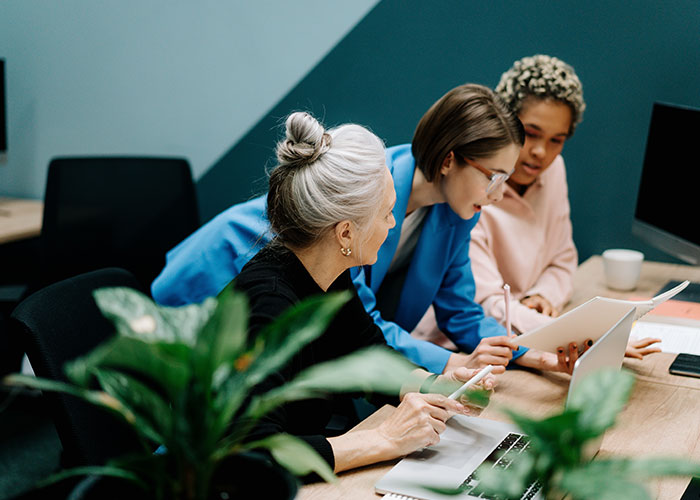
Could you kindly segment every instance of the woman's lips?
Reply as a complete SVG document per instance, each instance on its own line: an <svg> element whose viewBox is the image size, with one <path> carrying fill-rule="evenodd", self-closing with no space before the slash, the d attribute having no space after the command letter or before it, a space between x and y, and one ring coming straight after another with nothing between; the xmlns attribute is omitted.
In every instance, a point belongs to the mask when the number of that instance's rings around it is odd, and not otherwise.
<svg viewBox="0 0 700 500"><path fill-rule="evenodd" d="M540 166L528 163L523 162L522 164L523 168L528 175L532 175L535 176L540 174L541 168Z"/></svg>

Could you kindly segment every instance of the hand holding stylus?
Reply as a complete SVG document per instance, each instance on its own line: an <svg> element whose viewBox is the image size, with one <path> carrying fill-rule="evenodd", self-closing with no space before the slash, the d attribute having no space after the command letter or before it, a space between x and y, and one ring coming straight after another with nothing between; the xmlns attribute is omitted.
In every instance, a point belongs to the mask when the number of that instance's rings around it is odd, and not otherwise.
<svg viewBox="0 0 700 500"><path fill-rule="evenodd" d="M467 381L458 389L448 396L449 399L457 399L463 395L466 390L479 382L494 369L494 365L488 365L481 369L477 374L472 377Z"/></svg>

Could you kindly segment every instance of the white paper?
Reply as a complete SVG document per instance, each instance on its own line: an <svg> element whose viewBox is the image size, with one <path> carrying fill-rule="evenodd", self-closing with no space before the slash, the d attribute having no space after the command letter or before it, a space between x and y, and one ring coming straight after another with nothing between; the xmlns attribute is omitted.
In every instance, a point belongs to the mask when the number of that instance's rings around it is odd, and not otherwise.
<svg viewBox="0 0 700 500"><path fill-rule="evenodd" d="M630 337L634 339L639 339L647 337L658 338L662 341L660 345L662 352L675 353L687 353L700 355L700 328L666 323L660 323L649 321L639 321L634 324Z"/></svg>
<svg viewBox="0 0 700 500"><path fill-rule="evenodd" d="M636 308L635 315L635 320L640 318L660 304L671 298L682 290L689 284L687 280L674 288L647 301L633 301L609 298L597 296L547 323L513 339L517 343L526 347L556 353L559 346L564 346L571 342L581 345L589 339L595 342L614 326L631 308Z"/></svg>

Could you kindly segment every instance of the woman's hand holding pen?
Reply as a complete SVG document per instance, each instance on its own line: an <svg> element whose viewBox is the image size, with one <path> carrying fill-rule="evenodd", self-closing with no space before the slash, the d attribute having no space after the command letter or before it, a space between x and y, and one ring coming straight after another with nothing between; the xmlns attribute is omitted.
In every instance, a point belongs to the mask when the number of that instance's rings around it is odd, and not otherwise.
<svg viewBox="0 0 700 500"><path fill-rule="evenodd" d="M457 387L468 385L463 383L471 379L480 371L461 368L452 373L438 376L420 369L414 370L414 376L405 385L407 392L402 395L400 404L378 427L371 429L354 430L338 436L327 438L331 444L335 458L335 473L366 464L397 458L439 442L441 433L445 430L447 420L457 414L473 414L481 410L472 405L473 409L468 408L457 399L447 396ZM471 381L473 385L482 384L482 388L489 389L494 386L495 381L486 368ZM416 392L420 389L428 393Z"/></svg>
<svg viewBox="0 0 700 500"><path fill-rule="evenodd" d="M451 355L443 371L446 374L460 367L473 368L482 368L490 364L494 366L493 374L500 374L505 372L505 368L512 359L513 355L513 351L518 349L519 347L512 339L506 336L496 336L483 338L472 353L468 354L462 353L455 353Z"/></svg>
<svg viewBox="0 0 700 500"><path fill-rule="evenodd" d="M457 401L440 394L422 394L414 392L405 395L395 412L378 427L376 431L385 448L389 450L389 459L405 455L418 449L430 446L438 443L440 439L439 435L446 429L446 421L454 415L464 413L468 410Z"/></svg>
<svg viewBox="0 0 700 500"><path fill-rule="evenodd" d="M470 354L471 360L466 366L473 366L481 368L488 365L494 365L493 373L503 373L507 365L512 359L513 351L517 351L519 347L513 340L515 336L511 331L510 312L510 288L508 284L504 284L503 288L504 292L505 321L506 331L506 336L499 336L483 338L475 350Z"/></svg>
<svg viewBox="0 0 700 500"><path fill-rule="evenodd" d="M454 398L447 396L474 378L472 387L490 391L496 386L496 378L490 373L490 369L479 370L460 367L450 373L438 376L429 388L430 393L424 394L413 392L406 394L395 412L377 428L377 432L388 446L399 456L412 452L418 449L436 444L439 440L439 435L446 429L446 421L456 414L474 415L479 413L483 408L470 404L466 406L459 401L463 399L461 393Z"/></svg>
<svg viewBox="0 0 700 500"><path fill-rule="evenodd" d="M492 373L495 367L491 364L480 370L475 370L464 368L459 368L448 375L438 376L438 381L443 378L449 379L453 388L455 383L462 384L448 396L451 399L455 399L461 402L468 409L464 413L472 416L476 416L480 414L486 406L490 397L486 397L485 400L480 400L470 397L467 391L477 389L482 391L493 392L497 382L497 378Z"/></svg>
<svg viewBox="0 0 700 500"><path fill-rule="evenodd" d="M459 402L440 394L423 394L416 392L406 393L399 405L377 428L353 430L337 436L328 438L335 458L334 472L338 472L369 464L401 457L420 449L436 444L440 439L439 435L446 429L446 421L455 414L467 412L466 408Z"/></svg>
<svg viewBox="0 0 700 500"><path fill-rule="evenodd" d="M456 383L460 385L470 380L480 372L480 369L472 369L464 367L460 367L451 372L450 373L438 376L436 383L440 383L444 380L449 382L453 387ZM497 384L497 378L492 374L494 370L492 370L473 385L486 390L492 390Z"/></svg>

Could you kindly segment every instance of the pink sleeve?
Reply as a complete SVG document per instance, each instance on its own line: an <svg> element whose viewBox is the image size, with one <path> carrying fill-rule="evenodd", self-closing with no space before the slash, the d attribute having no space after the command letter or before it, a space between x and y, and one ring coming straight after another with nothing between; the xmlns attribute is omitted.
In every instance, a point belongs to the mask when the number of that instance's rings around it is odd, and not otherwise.
<svg viewBox="0 0 700 500"><path fill-rule="evenodd" d="M555 188L550 192L554 195L550 234L551 238L549 242L547 252L552 254L550 262L531 289L525 295L534 295L538 294L546 298L556 309L561 310L571 297L573 290L573 277L578 264L578 255L572 237L572 226L570 216L570 207L568 197L568 188L563 160L560 156L561 167L556 169Z"/></svg>
<svg viewBox="0 0 700 500"><path fill-rule="evenodd" d="M504 282L498 267L497 260L493 252L492 246L493 238L486 218L482 216L471 233L471 239L469 251L473 275L476 287L475 296L475 301L481 304L487 316L491 316L500 321L503 319L502 314L495 306L496 302L502 302L503 292L502 287Z"/></svg>
<svg viewBox="0 0 700 500"><path fill-rule="evenodd" d="M493 239L489 229L488 218L482 217L472 231L472 238L469 251L472 264L472 271L476 286L475 300L482 305L486 315L494 318L502 324L505 324L505 310L503 286L504 280L498 268L497 261L491 246ZM512 298L510 305L511 325L516 332L525 332L543 324L552 319L526 306Z"/></svg>

